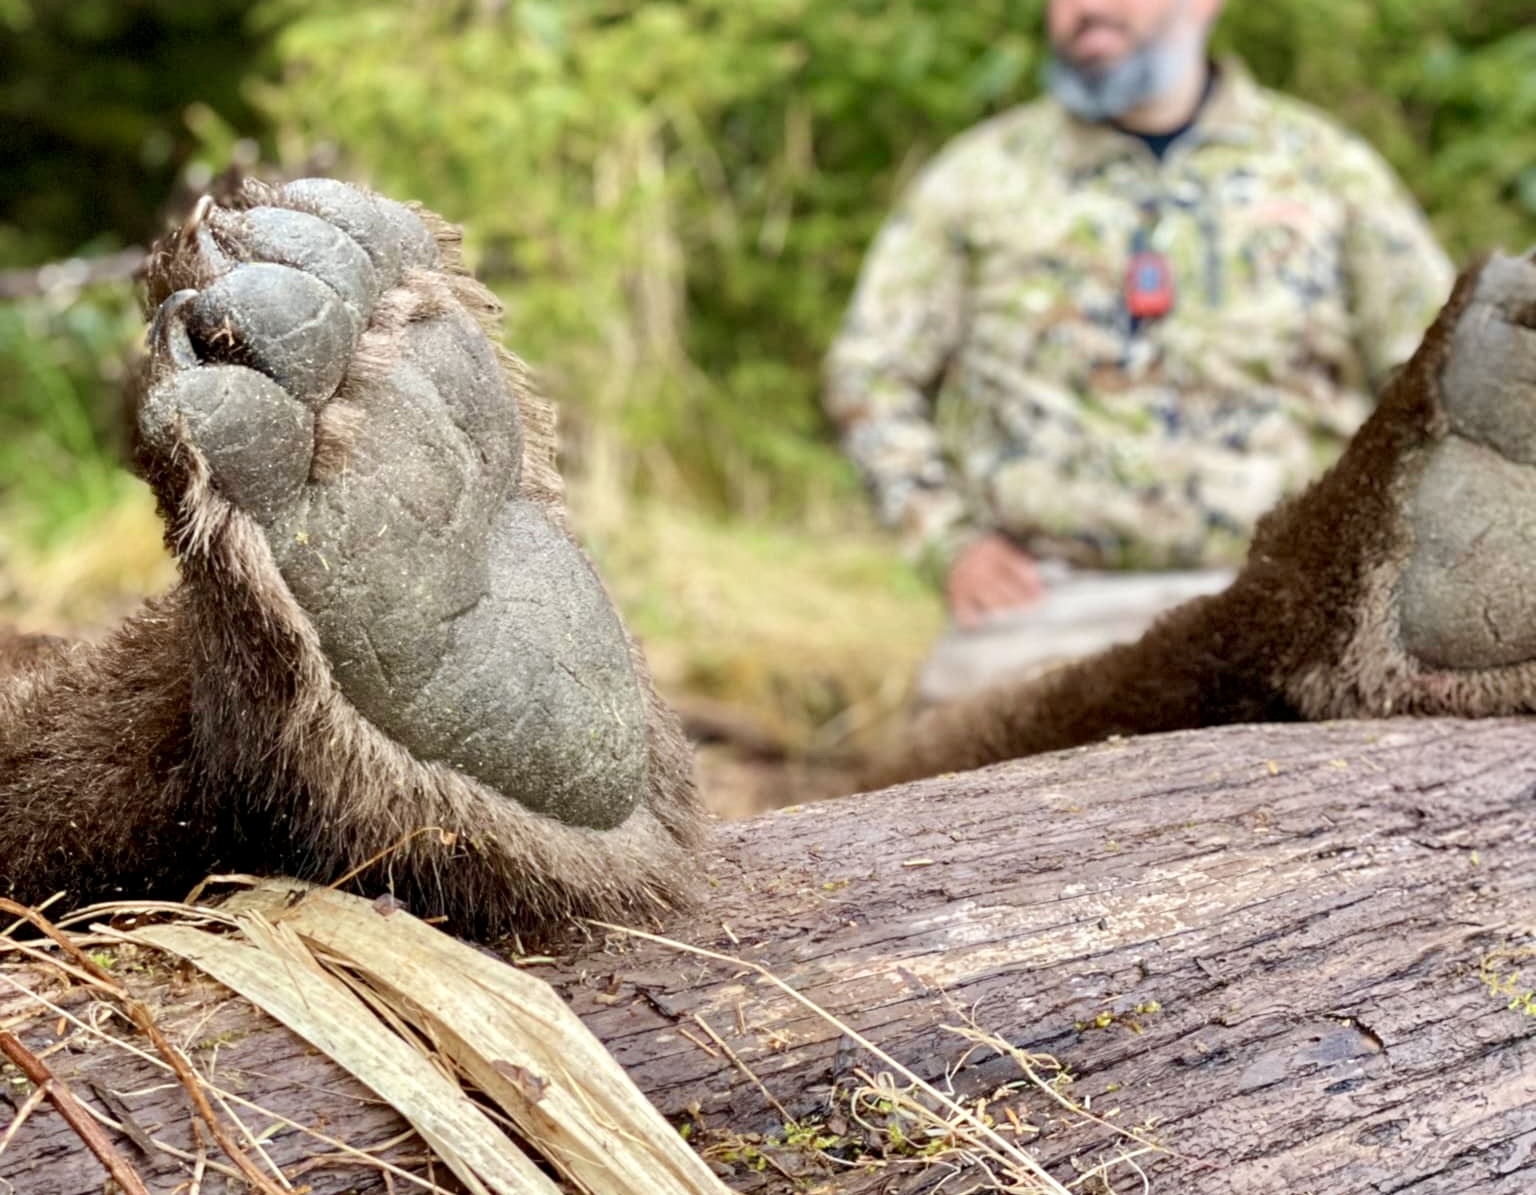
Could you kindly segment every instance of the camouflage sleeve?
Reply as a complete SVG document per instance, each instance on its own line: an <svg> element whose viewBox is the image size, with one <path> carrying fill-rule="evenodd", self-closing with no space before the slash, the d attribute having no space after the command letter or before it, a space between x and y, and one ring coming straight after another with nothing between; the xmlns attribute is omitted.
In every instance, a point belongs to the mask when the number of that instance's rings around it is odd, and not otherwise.
<svg viewBox="0 0 1536 1195"><path fill-rule="evenodd" d="M845 449L870 487L881 522L898 530L912 554L937 572L944 572L953 553L969 536L966 502L948 466L934 421L932 399L946 364L961 340L967 260L955 202L957 190L946 181L942 159L920 177L882 228L867 255L852 302L826 363L824 401Z"/></svg>
<svg viewBox="0 0 1536 1195"><path fill-rule="evenodd" d="M1425 217L1391 168L1367 145L1351 137L1339 153L1340 192L1350 207L1344 247L1345 280L1355 320L1355 337L1373 384L1380 384L1389 372L1409 357L1452 288L1454 273L1451 263L1435 239Z"/></svg>

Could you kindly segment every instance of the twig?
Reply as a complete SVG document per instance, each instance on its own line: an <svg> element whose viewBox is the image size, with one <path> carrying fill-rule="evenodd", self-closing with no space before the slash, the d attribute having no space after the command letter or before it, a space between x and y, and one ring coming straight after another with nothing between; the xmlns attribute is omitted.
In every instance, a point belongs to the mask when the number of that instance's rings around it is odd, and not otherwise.
<svg viewBox="0 0 1536 1195"><path fill-rule="evenodd" d="M394 853L402 849L414 839L427 834L436 833L445 844L450 844L458 837L454 832L438 826L423 826L408 832L330 884L326 885L328 889L339 890L353 879Z"/></svg>
<svg viewBox="0 0 1536 1195"><path fill-rule="evenodd" d="M1044 1080L1035 1068L1030 1056L1020 1048L995 1035L982 1030L973 1023L969 1026L940 1025L940 1030L960 1037L976 1046L983 1046L1014 1060L1031 1084L1064 1109L1112 1133L1134 1141L1149 1151L1170 1154L1185 1161L1184 1156L1130 1128L1114 1124L1065 1096L1051 1083Z"/></svg>
<svg viewBox="0 0 1536 1195"><path fill-rule="evenodd" d="M796 1120L788 1112L751 1068L745 1063L699 1014L695 1013L691 1017L715 1043L731 1062L760 1090L763 1095L780 1114L786 1126L795 1124Z"/></svg>
<svg viewBox="0 0 1536 1195"><path fill-rule="evenodd" d="M60 890L33 907L37 912L41 912L67 895L65 890ZM0 930L0 937L10 937L26 920L22 918L16 918L4 930Z"/></svg>
<svg viewBox="0 0 1536 1195"><path fill-rule="evenodd" d="M298 1177L331 1159L343 1160L353 1165L377 1164L378 1160L372 1155L381 1154L390 1149L402 1146L419 1136L414 1128L409 1128L395 1136L365 1149L358 1149L354 1151L357 1156L342 1154L330 1155L312 1154L292 1170L294 1177ZM256 1072L242 1071L243 1074L251 1075Z"/></svg>
<svg viewBox="0 0 1536 1195"><path fill-rule="evenodd" d="M679 1026L678 1031L683 1037L694 1044L711 1057L719 1058L719 1051L693 1034L685 1026Z"/></svg>
<svg viewBox="0 0 1536 1195"><path fill-rule="evenodd" d="M28 942L9 941L0 946L0 951L18 953L90 987L98 986L93 975L78 968L65 961L54 957L45 950Z"/></svg>
<svg viewBox="0 0 1536 1195"><path fill-rule="evenodd" d="M55 920L54 924L62 931L76 925L100 921L109 924L115 919L125 916L144 916L163 914L177 916L193 923L208 922L235 927L234 919L215 908L174 901L139 900L135 901L121 900L102 902L78 908ZM258 878L241 875L216 875L205 878L194 890L195 895L212 882L258 882ZM97 940L95 935L76 933L72 939L81 942Z"/></svg>
<svg viewBox="0 0 1536 1195"><path fill-rule="evenodd" d="M196 1155L152 1136L148 1137L148 1143L153 1149L181 1162L194 1163L194 1174L200 1174L206 1169L240 1182L244 1180L239 1170L228 1164L208 1160L203 1132L198 1122L194 1120L188 1122L200 1150ZM86 1111L101 1125L116 1132L125 1132L125 1126L112 1116L88 1105L84 1105ZM172 1195L184 1195L186 1184L173 1188ZM185 1195L197 1195L194 1190Z"/></svg>
<svg viewBox="0 0 1536 1195"><path fill-rule="evenodd" d="M293 1186L283 1174L281 1170L272 1160L258 1138L233 1110L221 1093L215 1092L214 1096L219 1102L224 1112L237 1127L251 1149L261 1158L276 1179L286 1191L293 1191Z"/></svg>
<svg viewBox="0 0 1536 1195"><path fill-rule="evenodd" d="M232 1139L209 1103L198 1077L184 1056L165 1037L146 1007L129 993L97 962L39 913L7 898L0 898L0 911L23 918L67 952L98 986L119 1001L135 1026L148 1038L181 1083L200 1118L204 1121L219 1147L241 1171L246 1180L262 1195L285 1195Z"/></svg>
<svg viewBox="0 0 1536 1195"><path fill-rule="evenodd" d="M0 270L0 299L8 300L43 295L62 288L77 288L100 282L124 282L132 279L142 270L146 257L145 249L132 247L97 258L74 257L32 268Z"/></svg>
<svg viewBox="0 0 1536 1195"><path fill-rule="evenodd" d="M196 1155L188 1191L188 1195L201 1195L202 1183L208 1164L206 1143L200 1126L194 1121L192 1125L194 1140L197 1146Z"/></svg>
<svg viewBox="0 0 1536 1195"><path fill-rule="evenodd" d="M74 1132L106 1169L109 1175L126 1195L150 1195L142 1179L111 1141L85 1110L64 1081L56 1076L12 1034L0 1030L0 1050L33 1083L42 1091Z"/></svg>
<svg viewBox="0 0 1536 1195"><path fill-rule="evenodd" d="M0 1156L4 1153L21 1127L45 1097L46 1093L44 1087L36 1086L18 1109L0 1141Z"/></svg>
<svg viewBox="0 0 1536 1195"><path fill-rule="evenodd" d="M1138 1150L1118 1152L1115 1157L1096 1165L1082 1174L1070 1185L1075 1189L1097 1178L1107 1185L1107 1176L1116 1166L1123 1165L1132 1170L1138 1177L1142 1186L1143 1195L1150 1195L1151 1187L1149 1178L1144 1169L1134 1160L1143 1154L1167 1152L1155 1146L1144 1146Z"/></svg>
<svg viewBox="0 0 1536 1195"><path fill-rule="evenodd" d="M428 1159L429 1178L424 1179L354 1146L245 1098L211 1084L206 1085L222 1097L259 1114L267 1116L345 1155L353 1157L421 1187L430 1195L450 1195L445 1189L435 1183L429 1152ZM21 985L0 970L0 980L49 1011L63 1017L86 1033L159 1069L174 1072L164 1059L139 1048L120 1038L108 1034L65 1009ZM231 1177L242 1178L241 1172L210 1160L208 1168ZM157 1148L183 1160L191 1160L191 1156L152 1138ZM111 1123L103 1115L87 1108L100 1122ZM381 1149L387 1147L387 1142L372 1148Z"/></svg>
<svg viewBox="0 0 1536 1195"><path fill-rule="evenodd" d="M967 1123L978 1137L983 1138L999 1153L1055 1195L1066 1195L1066 1189L1025 1152L1007 1140L972 1112L939 1091L866 1037L790 986L762 965L740 958L617 924L593 920L590 924L606 930L631 936L665 947L719 962L754 973L820 1019L838 1029L896 1073L926 1092L953 1115Z"/></svg>

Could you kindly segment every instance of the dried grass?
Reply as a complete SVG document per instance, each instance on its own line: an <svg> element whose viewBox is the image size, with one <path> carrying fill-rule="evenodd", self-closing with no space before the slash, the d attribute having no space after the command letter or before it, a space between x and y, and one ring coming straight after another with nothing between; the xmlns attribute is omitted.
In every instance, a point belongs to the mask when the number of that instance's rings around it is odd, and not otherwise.
<svg viewBox="0 0 1536 1195"><path fill-rule="evenodd" d="M87 989L150 1040L150 1050L115 1035L0 970L0 982L20 993L26 1006L56 1018L111 1049L123 1050L174 1076L196 1108L199 1152L191 1154L154 1139L141 1143L182 1160L193 1184L210 1169L237 1177L262 1195L282 1195L301 1187L268 1156L255 1120L303 1132L342 1163L378 1167L392 1190L397 1182L437 1195L440 1185L229 1091L198 1070L167 1038L151 1011L87 951L103 942L152 948L191 963L264 1010L378 1094L408 1121L435 1158L475 1195L571 1191L592 1195L629 1195L639 1178L654 1195L719 1195L726 1190L547 985L441 933L401 911L333 891L267 880L216 908L171 903L102 905L87 911L93 932L72 934L32 911L0 901L0 908L45 935L46 945L8 937L0 947L47 968L68 987ZM132 1165L87 1116L129 1133L79 1100L28 1051L22 1068L55 1103L125 1192L144 1188ZM147 920L157 922L122 931L102 922L106 918ZM210 1157L201 1148L204 1132L223 1157ZM318 1148L304 1168L325 1163ZM11 1044L0 1030L0 1051Z"/></svg>
<svg viewBox="0 0 1536 1195"><path fill-rule="evenodd" d="M148 1042L143 1047L0 970L0 983L22 995L25 1004L111 1049L129 1052L183 1086L195 1110L195 1152L179 1148L81 1100L45 1064L54 1047L33 1054L11 1031L26 1015L0 1026L0 1049L37 1084L0 1139L0 1156L45 1099L59 1109L125 1192L145 1189L131 1162L97 1124L182 1162L191 1192L211 1173L237 1179L265 1195L302 1190L301 1175L322 1166L361 1166L381 1171L389 1188L447 1195L437 1182L378 1155L395 1142L366 1150L302 1124L213 1080L167 1039L149 1008L90 953L105 944L151 948L191 963L264 1010L372 1089L410 1123L425 1152L477 1195L571 1191L595 1195L717 1195L726 1190L547 984L439 933L398 909L288 881L256 882L219 907L152 901L101 905L53 923L38 912L0 901L0 912L16 918L0 948L47 969L67 989L87 989L113 1018L128 1022ZM1061 1065L987 1032L969 1014L942 1028L962 1046L948 1073L993 1054L1014 1060L1021 1076L982 1098L960 1099L929 1082L832 1013L751 961L626 927L594 922L608 932L634 937L754 975L868 1053L879 1068L857 1069L835 1097L844 1130L797 1124L767 1085L709 1024L697 1018L696 1046L729 1060L785 1118L784 1141L764 1142L717 1133L703 1153L781 1170L787 1185L795 1176L783 1163L799 1152L824 1171L853 1167L905 1176L929 1191L1043 1195L1151 1191L1140 1160L1163 1149L1146 1128L1129 1129L1070 1097ZM1044 1099L1046 1114L1062 1122L1089 1122L1123 1144L1066 1184L1044 1171L1025 1146L1041 1129L1019 1109ZM314 1143L308 1161L285 1171L267 1154L263 1124L302 1133ZM26 924L44 934L42 940L19 940L13 931Z"/></svg>
<svg viewBox="0 0 1536 1195"><path fill-rule="evenodd" d="M940 1026L969 1044L950 1069L957 1072L976 1051L987 1050L1016 1061L1024 1078L987 1098L966 1104L938 1089L827 1009L795 990L765 967L744 959L612 923L592 922L603 929L723 964L735 974L752 973L877 1059L887 1069L877 1072L855 1069L856 1084L845 1092L849 1117L880 1145L878 1153L865 1152L852 1163L818 1146L814 1127L796 1125L754 1072L727 1049L727 1056L785 1117L787 1135L809 1145L826 1164L941 1169L951 1172L930 1191L998 1192L1004 1195L1073 1195L1073 1189L1113 1193L1118 1170L1128 1170L1143 1192L1152 1188L1136 1159L1167 1150L1144 1131L1122 1128L1069 1098L1062 1089L1063 1068L1051 1056L1030 1054L977 1026L971 1018L959 1026ZM1043 1169L1023 1147L1008 1138L987 1109L998 1096L1016 1094L1021 1088L1042 1092L1065 1115L1090 1122L1127 1142L1127 1146L1064 1185ZM1005 1117L1015 1137L1039 1131L1013 1114ZM726 1043L710 1034L722 1050Z"/></svg>

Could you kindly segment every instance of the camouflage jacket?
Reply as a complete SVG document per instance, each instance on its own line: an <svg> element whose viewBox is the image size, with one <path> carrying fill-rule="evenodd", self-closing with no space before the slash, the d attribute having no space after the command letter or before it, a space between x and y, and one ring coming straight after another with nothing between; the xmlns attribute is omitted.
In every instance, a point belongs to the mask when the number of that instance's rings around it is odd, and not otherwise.
<svg viewBox="0 0 1536 1195"><path fill-rule="evenodd" d="M1404 188L1370 147L1298 101L1260 89L1236 63L1225 63L1196 122L1159 161L1141 139L1077 120L1048 98L1010 111L957 138L918 177L870 250L848 316L828 359L826 402L847 450L872 485L880 514L942 569L958 546L985 529L1004 529L1038 553L1101 566L1155 568L1221 564L1239 559L1257 517L1330 461L1370 411L1370 388L1410 354L1452 283L1451 267ZM1172 309L1159 318L1131 319L1125 277L1134 250L1150 250L1172 278Z"/></svg>

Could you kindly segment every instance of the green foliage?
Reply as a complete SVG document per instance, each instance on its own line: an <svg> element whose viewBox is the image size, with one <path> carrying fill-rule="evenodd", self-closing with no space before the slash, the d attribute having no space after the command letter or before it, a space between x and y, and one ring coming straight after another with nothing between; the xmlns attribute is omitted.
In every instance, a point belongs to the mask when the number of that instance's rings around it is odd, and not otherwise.
<svg viewBox="0 0 1536 1195"><path fill-rule="evenodd" d="M191 156L204 139L197 126L212 121L249 133L258 117L241 95L243 79L260 65L262 44L245 30L246 0L0 0L0 145L5 146L5 185L0 188L0 266L42 263L72 252L144 240L157 231L158 215Z"/></svg>
<svg viewBox="0 0 1536 1195"><path fill-rule="evenodd" d="M1536 241L1536 25L1530 0L1495 0L1471 5L1459 0L1274 0L1262 5L1231 5L1221 25L1219 43L1237 49L1262 81L1312 101L1363 134L1385 154L1428 211L1443 242L1457 260L1467 260L1496 245L1518 250Z"/></svg>
<svg viewBox="0 0 1536 1195"><path fill-rule="evenodd" d="M237 150L254 159L256 142L239 140L260 129L259 116L241 95L245 79L260 68L263 42L245 29L248 0L0 0L0 145L5 146L4 185L0 187L0 268L32 267L73 255L92 256L155 236L178 184L186 192L209 181L211 159L223 167ZM128 283L79 288L57 279L44 282L44 295L0 305L0 501L9 529L48 544L120 499L129 484L118 468L122 453L121 373L128 348L139 335L139 306ZM196 152L217 154L194 163Z"/></svg>
<svg viewBox="0 0 1536 1195"><path fill-rule="evenodd" d="M508 305L508 341L539 365L563 404L576 468L614 495L643 490L724 510L838 520L861 500L825 429L817 404L818 372L869 241L900 187L943 142L982 117L1033 96L1043 59L1041 0L453 0L0 0L0 134L8 148L7 187L0 196L0 265L37 262L86 244L144 237L173 176L207 179L262 138L290 173L329 161L393 194L415 197L467 226L471 259ZM1244 56L1261 80L1313 101L1373 139L1420 197L1454 257L1536 241L1536 34L1527 0L1272 0L1227 6L1217 43ZM5 314L0 363L0 433L35 414L40 402L16 387L71 393L92 412L111 407L109 391L89 392L92 368L63 358L105 347L56 310L44 320L36 311ZM68 420L53 414L54 444L82 447ZM23 346L22 335L61 331L51 350ZM99 316L111 325L120 298Z"/></svg>
<svg viewBox="0 0 1536 1195"><path fill-rule="evenodd" d="M1536 994L1522 978L1522 969L1531 959L1534 953L1528 948L1501 947L1488 953L1480 962L1479 979L1490 995L1506 1001L1506 1010L1519 1012L1527 1016L1536 1017Z"/></svg>
<svg viewBox="0 0 1536 1195"><path fill-rule="evenodd" d="M374 0L264 0L259 13L275 32L285 77L259 97L291 158L332 141L352 168L388 191L415 196L468 225L477 267L509 301L509 340L542 366L580 429L620 433L622 452L579 438L589 468L614 471L617 488L674 488L741 511L802 511L858 500L828 444L816 400L819 367L868 243L899 187L942 142L988 114L1033 95L1042 62L1043 0L1001 0L955 6L942 0L645 0L544 0L377 4ZM1536 239L1536 31L1528 28L1528 0L1275 0L1263 5L1229 5L1218 44L1245 56L1261 79L1312 100L1375 140L1417 192L1453 254L1464 258L1498 240L1518 246Z"/></svg>
<svg viewBox="0 0 1536 1195"><path fill-rule="evenodd" d="M804 0L706 0L619 4L597 0L510 4L375 4L360 0L269 0L260 11L276 28L286 76L260 97L291 153L304 154L319 139L335 141L353 167L384 190L417 197L467 224L476 267L509 302L508 340L542 366L580 429L620 429L626 451L605 453L588 443L587 456L619 471L618 486L675 488L743 510L802 510L816 498L858 502L848 474L827 446L815 397L819 362L863 253L900 176L952 132L1005 99L1034 73L1039 0L954 7L931 0L827 6Z"/></svg>
<svg viewBox="0 0 1536 1195"><path fill-rule="evenodd" d="M88 295L66 294L0 305L0 505L12 512L10 520L31 541L46 545L63 537L116 504L132 483L120 467L126 436L126 417L121 407L127 348L139 334L141 316L135 298L123 287L103 287Z"/></svg>

